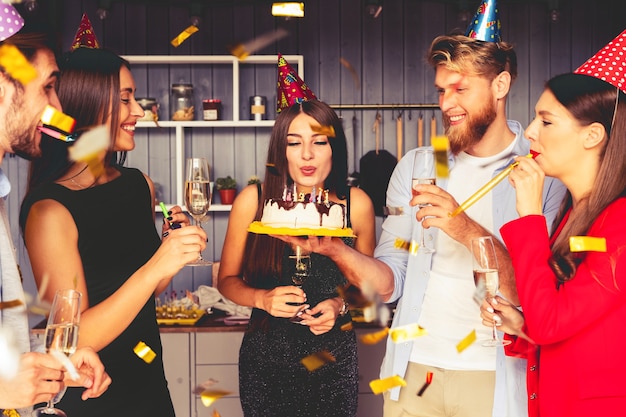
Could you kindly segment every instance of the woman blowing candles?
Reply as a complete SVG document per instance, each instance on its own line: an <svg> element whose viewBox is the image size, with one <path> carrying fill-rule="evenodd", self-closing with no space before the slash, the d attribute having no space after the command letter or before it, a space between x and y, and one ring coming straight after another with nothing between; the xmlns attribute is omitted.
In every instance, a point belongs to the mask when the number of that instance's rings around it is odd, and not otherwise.
<svg viewBox="0 0 626 417"><path fill-rule="evenodd" d="M535 343L539 349L539 374L537 399L530 398L531 415L562 416L614 415L617 410L626 410L626 386L623 381L626 370L626 359L623 354L626 337L620 330L626 320L626 160L626 95L615 86L594 77L580 74L566 74L550 79L535 108L536 117L526 131L532 150L539 154L535 160L521 157L509 178L517 193L516 209L521 217L503 226L501 232L512 258L523 315L500 298L482 311L483 323L502 322L501 329ZM542 183L545 175L560 179L568 189L553 234L549 235L544 218L540 215ZM536 383L533 379L537 372L529 372L529 390ZM571 243L575 236L582 243L577 250ZM529 362L537 359L529 356Z"/></svg>
<svg viewBox="0 0 626 417"><path fill-rule="evenodd" d="M135 83L126 61L110 51L80 47L60 61L61 75L58 93L64 112L76 119L78 132L105 123L111 132L110 148L100 159L104 171L96 176L84 162L70 162L66 142L55 139L42 143L42 157L31 165L30 188L22 207L20 221L36 281L39 286L47 279L47 289L43 297L49 300L58 288L75 288L83 294L79 345L96 348L113 382L108 391L97 400L81 401L79 391L69 389L59 405L70 416L174 416L163 368L160 338L155 315L154 296L163 290L177 272L206 246L206 235L200 228L191 226L179 207L172 208L172 221L183 223L185 227L169 231L168 236L161 242L154 226L154 189L151 180L138 170L124 167L114 162L116 152L124 153L134 148L134 130L137 119L143 116L143 111L135 99ZM150 364L134 353L134 346L143 341L157 356ZM162 228L170 229L167 221Z"/></svg>
<svg viewBox="0 0 626 417"><path fill-rule="evenodd" d="M353 330L342 330L341 325L350 322L343 301L337 294L337 288L347 282L334 263L326 256L310 253L310 274L301 288L293 285L291 272L295 267L291 245L273 237L247 233L248 225L261 216L265 199L281 199L286 184L296 189L295 195L310 193L312 189L328 190L329 201L346 205L346 219L357 238L342 238L346 244L352 245L361 252L372 255L375 243L373 206L370 199L361 189L346 187L347 169L346 139L339 118L329 106L317 100L310 100L284 109L277 118L270 139L268 161L275 169L266 173L262 190L255 185L246 187L235 200L230 217L219 272L219 290L226 297L239 304L253 307L253 313L240 350L239 366L241 402L245 416L355 416L358 390L356 339ZM307 370L300 361L306 356L328 351L335 358L314 371ZM299 325L292 323L289 319L299 313L302 320ZM334 137L326 136L334 130Z"/></svg>

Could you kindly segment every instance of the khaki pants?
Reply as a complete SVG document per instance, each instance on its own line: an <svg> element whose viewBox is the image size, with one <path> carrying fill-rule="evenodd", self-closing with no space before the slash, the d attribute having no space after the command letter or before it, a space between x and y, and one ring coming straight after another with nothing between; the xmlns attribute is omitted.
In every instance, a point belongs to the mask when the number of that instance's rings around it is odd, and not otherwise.
<svg viewBox="0 0 626 417"><path fill-rule="evenodd" d="M491 417L492 413L495 384L495 371L460 371L448 370L409 362L405 378L407 385L400 390L399 401L394 401L389 398L389 392L384 394L384 417ZM426 375L428 371L433 372L433 378L431 383L421 396L416 395L426 381Z"/></svg>

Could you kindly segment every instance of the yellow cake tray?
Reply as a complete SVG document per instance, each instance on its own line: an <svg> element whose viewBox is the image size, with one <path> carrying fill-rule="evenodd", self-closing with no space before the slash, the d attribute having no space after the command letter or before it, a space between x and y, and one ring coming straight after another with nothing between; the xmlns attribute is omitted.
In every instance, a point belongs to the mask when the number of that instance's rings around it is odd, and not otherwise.
<svg viewBox="0 0 626 417"><path fill-rule="evenodd" d="M247 231L257 234L285 235L292 236L320 236L343 237L356 237L351 228L336 229L317 228L319 229L306 228L271 227L263 225L260 221L255 221L250 224Z"/></svg>

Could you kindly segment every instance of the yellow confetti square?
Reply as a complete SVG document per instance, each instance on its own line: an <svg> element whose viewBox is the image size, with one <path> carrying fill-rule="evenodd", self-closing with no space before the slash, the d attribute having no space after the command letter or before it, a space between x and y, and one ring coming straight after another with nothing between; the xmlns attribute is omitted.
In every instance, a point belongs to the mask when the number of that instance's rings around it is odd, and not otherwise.
<svg viewBox="0 0 626 417"><path fill-rule="evenodd" d="M46 125L51 126L61 130L62 131L68 133L72 133L74 129L76 121L70 116L65 114L51 106L47 104L41 117L42 124Z"/></svg>
<svg viewBox="0 0 626 417"><path fill-rule="evenodd" d="M390 330L390 334L391 338L394 343L399 343L407 341L423 336L427 334L426 330L417 324L413 323L408 325L398 327Z"/></svg>
<svg viewBox="0 0 626 417"><path fill-rule="evenodd" d="M389 329L390 328L386 327L384 329L379 331L362 335L360 337L361 342L365 344L375 344L385 339L389 333Z"/></svg>
<svg viewBox="0 0 626 417"><path fill-rule="evenodd" d="M201 393L200 396L202 402L205 407L211 406L214 402L220 398L231 394L231 392L223 390L206 390Z"/></svg>
<svg viewBox="0 0 626 417"><path fill-rule="evenodd" d="M142 359L148 364L152 362L156 357L156 353L147 345L142 341L140 341L133 349L136 355Z"/></svg>
<svg viewBox="0 0 626 417"><path fill-rule="evenodd" d="M351 331L353 329L353 325L351 321L349 322L345 323L339 328L343 331Z"/></svg>
<svg viewBox="0 0 626 417"><path fill-rule="evenodd" d="M193 25L190 25L173 39L170 42L172 46L177 47L181 44L188 38L199 30L197 26Z"/></svg>
<svg viewBox="0 0 626 417"><path fill-rule="evenodd" d="M397 375L388 378L372 380L369 384L370 388L374 394L380 394L390 389L394 388L398 386L406 386L406 381L401 377Z"/></svg>
<svg viewBox="0 0 626 417"><path fill-rule="evenodd" d="M330 138L334 138L336 135L335 131L333 127L334 126L318 126L310 125L311 129L316 133L324 135Z"/></svg>
<svg viewBox="0 0 626 417"><path fill-rule="evenodd" d="M14 44L6 43L0 46L0 65L11 77L19 82L24 86L37 77L37 71L24 56Z"/></svg>
<svg viewBox="0 0 626 417"><path fill-rule="evenodd" d="M436 168L436 176L439 178L446 178L449 176L448 157L449 141L446 136L432 136L431 139L431 143L433 147L435 156Z"/></svg>
<svg viewBox="0 0 626 417"><path fill-rule="evenodd" d="M473 329L470 333L457 344L456 348L458 352L459 354L477 340L475 339L477 338L475 329Z"/></svg>
<svg viewBox="0 0 626 417"><path fill-rule="evenodd" d="M570 252L585 252L589 251L598 252L607 252L606 239L601 237L581 236L571 236L569 240L570 248Z"/></svg>
<svg viewBox="0 0 626 417"><path fill-rule="evenodd" d="M335 362L336 360L334 356L329 352L324 350L307 356L303 358L300 362L306 367L308 371L312 372L329 362Z"/></svg>

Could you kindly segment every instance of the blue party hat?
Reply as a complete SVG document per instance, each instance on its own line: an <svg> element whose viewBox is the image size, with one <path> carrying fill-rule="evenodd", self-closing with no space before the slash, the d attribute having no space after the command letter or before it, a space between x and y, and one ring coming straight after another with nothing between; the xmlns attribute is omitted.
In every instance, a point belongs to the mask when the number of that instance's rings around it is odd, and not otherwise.
<svg viewBox="0 0 626 417"><path fill-rule="evenodd" d="M487 42L501 42L500 22L498 14L498 9L496 5L496 0L483 0L480 5L467 30L465 36Z"/></svg>

